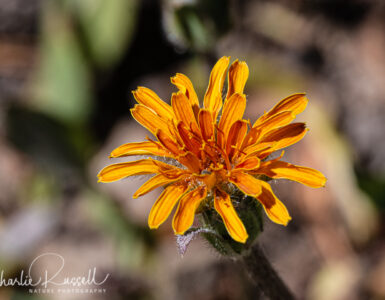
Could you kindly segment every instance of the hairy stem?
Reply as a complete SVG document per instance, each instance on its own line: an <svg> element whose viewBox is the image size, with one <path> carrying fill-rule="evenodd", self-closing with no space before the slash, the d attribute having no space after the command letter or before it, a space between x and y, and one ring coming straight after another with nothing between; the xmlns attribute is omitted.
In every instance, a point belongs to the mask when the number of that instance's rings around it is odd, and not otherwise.
<svg viewBox="0 0 385 300"><path fill-rule="evenodd" d="M254 282L267 297L272 300L295 300L294 296L273 268L264 254L262 250L256 242L247 253L243 257L243 263L251 278Z"/></svg>

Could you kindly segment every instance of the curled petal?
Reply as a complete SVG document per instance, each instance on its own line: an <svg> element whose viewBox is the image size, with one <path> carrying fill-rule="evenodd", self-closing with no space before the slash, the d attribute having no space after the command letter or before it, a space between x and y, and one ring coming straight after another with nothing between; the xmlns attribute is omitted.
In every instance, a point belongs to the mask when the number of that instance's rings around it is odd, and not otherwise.
<svg viewBox="0 0 385 300"><path fill-rule="evenodd" d="M171 82L183 93L185 94L190 101L191 105L194 107L199 107L199 101L196 93L194 89L193 85L188 77L183 74L179 73L178 73L173 77L171 78Z"/></svg>
<svg viewBox="0 0 385 300"><path fill-rule="evenodd" d="M187 185L175 185L175 184L167 187L162 193L152 207L148 219L148 224L151 229L156 229L165 221L180 198L187 189Z"/></svg>
<svg viewBox="0 0 385 300"><path fill-rule="evenodd" d="M179 176L176 176L172 178L168 178L168 177L162 174L159 174L153 177L147 181L133 194L133 198L137 198L144 195L157 188L164 185L169 184L178 180L184 175L184 173L180 171L180 172Z"/></svg>
<svg viewBox="0 0 385 300"><path fill-rule="evenodd" d="M130 162L113 164L106 167L101 170L98 175L99 182L111 182L116 181L129 176L151 174L158 173L172 169L176 169L173 166L157 161L150 159L143 159L139 160Z"/></svg>
<svg viewBox="0 0 385 300"><path fill-rule="evenodd" d="M246 99L245 95L240 95L242 94L234 93L225 103L220 121L218 125L219 129L222 134L218 134L218 142L219 146L223 148L225 144L225 138L228 134L231 127L236 121L242 119L246 106Z"/></svg>
<svg viewBox="0 0 385 300"><path fill-rule="evenodd" d="M229 61L229 57L222 57L218 61L213 68L211 73L208 87L206 93L204 97L204 107L210 111L216 116L216 115L222 106L222 91L226 73L228 67Z"/></svg>
<svg viewBox="0 0 385 300"><path fill-rule="evenodd" d="M274 146L264 152L261 153L261 155L268 154L272 152L289 146L296 143L302 139L308 130L304 123L293 123L280 128L275 130L270 131L270 133L266 134L260 142L264 143L268 142L275 143Z"/></svg>
<svg viewBox="0 0 385 300"><path fill-rule="evenodd" d="M177 143L171 138L162 130L161 129L157 131L156 136L161 144L171 153L175 156L180 154L181 152Z"/></svg>
<svg viewBox="0 0 385 300"><path fill-rule="evenodd" d="M226 152L230 160L233 157L237 150L235 149L240 149L240 147L245 136L247 132L247 122L243 120L237 120L231 127L228 134L226 148Z"/></svg>
<svg viewBox="0 0 385 300"><path fill-rule="evenodd" d="M286 162L280 161L268 161L262 163L260 168L255 173L267 175L272 178L283 178L299 182L306 185L310 187L316 188L325 186L326 180L325 176L320 172L316 170L311 168L294 165Z"/></svg>
<svg viewBox="0 0 385 300"><path fill-rule="evenodd" d="M198 116L199 120L199 124L203 139L206 141L208 141L212 139L214 134L214 128L213 124L212 115L209 111L205 109L201 109Z"/></svg>
<svg viewBox="0 0 385 300"><path fill-rule="evenodd" d="M188 127L192 122L196 123L195 116L190 102L187 98L185 94L179 92L173 94L172 97L171 101L172 105L177 121L183 121Z"/></svg>
<svg viewBox="0 0 385 300"><path fill-rule="evenodd" d="M243 172L239 172L235 171L236 172L232 172L229 178L229 181L233 183L244 193L252 197L256 198L260 195L261 191L261 187L260 180L257 179L251 175L248 174Z"/></svg>
<svg viewBox="0 0 385 300"><path fill-rule="evenodd" d="M214 207L215 209L221 217L228 232L231 237L236 241L241 243L245 243L248 237L248 235L245 227L241 220L238 216L233 206L229 195L222 190L216 189L214 196Z"/></svg>
<svg viewBox="0 0 385 300"><path fill-rule="evenodd" d="M162 145L156 142L152 141L148 141L144 142L127 143L120 146L112 151L109 158L114 158L126 156L139 155L152 155L168 157L172 157L169 151L165 150Z"/></svg>
<svg viewBox="0 0 385 300"><path fill-rule="evenodd" d="M169 129L167 121L158 116L153 110L141 104L137 104L134 108L131 109L131 113L134 119L139 123L146 128L152 133L153 133L155 136L158 129L164 130L163 131L168 134L171 135Z"/></svg>
<svg viewBox="0 0 385 300"><path fill-rule="evenodd" d="M249 75L249 70L247 64L243 61L239 62L238 60L235 60L231 65L229 69L228 78L228 90L227 94L226 99L228 99L235 93L243 94L243 91L247 80Z"/></svg>
<svg viewBox="0 0 385 300"><path fill-rule="evenodd" d="M186 194L180 199L179 204L174 216L172 224L175 234L184 234L185 231L190 228L193 223L195 212L202 200L206 198L207 192L207 188L204 186L191 191Z"/></svg>
<svg viewBox="0 0 385 300"><path fill-rule="evenodd" d="M291 218L285 206L275 195L271 189L270 185L267 182L259 180L261 187L262 192L257 198L259 202L263 205L265 211L270 219L274 222L286 226L291 219Z"/></svg>
<svg viewBox="0 0 385 300"><path fill-rule="evenodd" d="M264 114L263 116L258 119L254 125L255 126L261 123L270 117L276 114L280 113L284 111L290 111L295 115L299 114L300 113L306 108L308 101L308 100L305 93L298 93L287 97L278 102L269 112Z"/></svg>
<svg viewBox="0 0 385 300"><path fill-rule="evenodd" d="M260 165L260 161L259 158L255 157L251 157L246 159L245 160L237 165L236 165L235 169L240 170L238 169L247 170L253 170L257 169Z"/></svg>
<svg viewBox="0 0 385 300"><path fill-rule="evenodd" d="M246 158L250 156L254 155L258 156L259 153L269 151L269 149L274 148L274 146L276 142L265 142L261 143L258 143L251 145L245 149L244 148L243 153L247 156L245 156Z"/></svg>
<svg viewBox="0 0 385 300"><path fill-rule="evenodd" d="M180 163L187 167L191 172L195 173L199 173L201 169L201 166L200 161L196 155L191 152L187 151L182 155L178 156L177 159Z"/></svg>
<svg viewBox="0 0 385 300"><path fill-rule="evenodd" d="M179 135L183 141L184 144L187 149L197 155L199 154L202 143L199 137L196 136L186 128L184 123L182 121L178 123L177 127L179 134Z"/></svg>
<svg viewBox="0 0 385 300"><path fill-rule="evenodd" d="M172 119L174 116L173 111L170 105L161 100L156 93L149 89L144 87L138 87L137 90L133 91L133 94L138 103L139 103L151 109L158 115L163 118L168 119Z"/></svg>
<svg viewBox="0 0 385 300"><path fill-rule="evenodd" d="M286 125L288 124L295 119L295 114L290 111L285 111L274 115L268 118L262 123L256 126L257 127L258 127L260 131L259 135L262 137L265 133L267 133L272 130Z"/></svg>

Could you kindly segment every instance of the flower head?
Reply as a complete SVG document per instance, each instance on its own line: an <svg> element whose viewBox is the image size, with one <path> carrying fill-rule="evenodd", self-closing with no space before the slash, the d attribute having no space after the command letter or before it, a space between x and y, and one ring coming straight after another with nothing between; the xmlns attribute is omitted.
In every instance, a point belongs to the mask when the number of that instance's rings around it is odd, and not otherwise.
<svg viewBox="0 0 385 300"><path fill-rule="evenodd" d="M230 236L236 241L243 243L248 239L247 230L236 212L231 196L236 191L240 191L260 202L269 218L279 224L286 225L291 218L285 206L274 194L266 178L284 178L296 181L311 187L320 187L325 185L326 179L319 171L281 161L283 153L277 158L269 160L269 155L276 151L292 145L302 139L307 131L304 123L291 123L297 115L305 109L308 101L304 94L294 94L282 100L252 124L243 118L246 105L246 97L243 92L249 72L247 64L236 60L229 67L227 95L222 102L222 92L229 63L229 57L222 57L213 68L201 108L191 81L184 75L179 73L170 80L180 90L172 95L170 106L149 89L140 86L133 94L138 103L131 111L133 118L150 131L156 138L141 142L124 144L112 151L111 158L135 155L145 155L154 157L123 163L112 164L102 169L98 175L100 182L112 182L132 175L155 174L134 193L133 198L141 196L158 187L165 186L164 190L153 206L149 215L148 222L150 228L158 228L167 218L173 209L178 204L172 223L175 234L182 234L192 226L196 211L204 204L215 209L222 219ZM158 158L168 158L173 164L162 162Z"/></svg>

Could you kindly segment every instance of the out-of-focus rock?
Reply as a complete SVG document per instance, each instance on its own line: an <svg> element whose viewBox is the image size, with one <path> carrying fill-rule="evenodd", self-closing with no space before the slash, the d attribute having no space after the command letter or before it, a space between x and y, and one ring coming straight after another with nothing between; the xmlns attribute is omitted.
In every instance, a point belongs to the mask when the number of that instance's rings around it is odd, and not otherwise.
<svg viewBox="0 0 385 300"><path fill-rule="evenodd" d="M369 293L375 295L376 299L385 299L385 262L384 247L382 247L382 252L383 250L382 256L376 264L374 264L365 279L365 288L371 292Z"/></svg>
<svg viewBox="0 0 385 300"><path fill-rule="evenodd" d="M332 262L334 263L327 264L315 275L309 288L306 299L313 300L357 300L361 299L359 295L359 282L361 279L362 270L358 262L354 259L347 257L345 259Z"/></svg>
<svg viewBox="0 0 385 300"><path fill-rule="evenodd" d="M352 165L353 165L349 148L337 134L331 125L330 121L326 116L322 108L315 103L312 103L303 114L303 119L308 121L307 123L310 130L298 151L293 151L292 154L295 163L315 168L321 171L328 179L326 185L332 194L333 203L329 204L338 208L339 212L343 217L350 239L359 244L367 242L374 234L378 224L378 214L374 208L369 198L358 188ZM309 199L309 204L316 206L321 205L322 199L317 200ZM305 193L310 197L310 190Z"/></svg>
<svg viewBox="0 0 385 300"><path fill-rule="evenodd" d="M26 207L21 211L11 217L2 227L0 233L0 240L2 241L0 245L0 259L8 263L18 262L30 256L41 244L49 239L57 228L58 222L58 212L49 207L41 206L29 206L31 207Z"/></svg>

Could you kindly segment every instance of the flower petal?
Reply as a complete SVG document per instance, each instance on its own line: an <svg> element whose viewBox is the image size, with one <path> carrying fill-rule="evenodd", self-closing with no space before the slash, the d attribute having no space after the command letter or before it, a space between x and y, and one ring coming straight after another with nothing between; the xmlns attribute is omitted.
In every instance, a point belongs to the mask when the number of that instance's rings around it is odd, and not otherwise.
<svg viewBox="0 0 385 300"><path fill-rule="evenodd" d="M168 157L173 157L170 153L162 147L162 145L157 142L153 141L148 141L144 142L127 143L120 146L112 151L109 158L114 158L126 156L139 155L152 155Z"/></svg>
<svg viewBox="0 0 385 300"><path fill-rule="evenodd" d="M138 87L137 90L133 91L133 94L138 103L139 103L151 109L157 114L161 117L167 119L172 119L174 116L173 111L170 105L161 100L156 93L149 89L144 87Z"/></svg>
<svg viewBox="0 0 385 300"><path fill-rule="evenodd" d="M295 119L295 114L290 111L283 111L268 118L263 122L255 127L259 128L260 131L259 136L263 137L262 136L272 130L286 125L288 124Z"/></svg>
<svg viewBox="0 0 385 300"><path fill-rule="evenodd" d="M278 114L274 115L267 119L263 122L259 124L255 123L254 125L247 134L242 144L241 149L242 150L249 147L256 147L261 148L258 146L256 146L258 141L266 134L270 133L273 130L288 124L296 117L291 111L286 111Z"/></svg>
<svg viewBox="0 0 385 300"><path fill-rule="evenodd" d="M176 181L180 179L180 177L184 175L185 174L181 171L179 176L173 177L174 178L169 178L163 174L159 174L153 177L147 181L133 194L133 198L137 198L144 195L153 190L159 187Z"/></svg>
<svg viewBox="0 0 385 300"><path fill-rule="evenodd" d="M243 94L243 91L247 80L249 75L249 70L247 64L243 61L239 62L238 60L235 60L231 65L229 69L228 78L228 90L227 94L226 99L228 99L235 93Z"/></svg>
<svg viewBox="0 0 385 300"><path fill-rule="evenodd" d="M199 173L201 169L201 166L199 158L194 154L191 152L187 151L182 155L178 156L177 159L180 163L187 167L191 172L195 173Z"/></svg>
<svg viewBox="0 0 385 300"><path fill-rule="evenodd" d="M270 185L264 181L258 180L261 186L262 192L257 198L259 202L263 205L265 211L270 219L274 222L286 226L291 219L291 218L285 206L275 195L272 191Z"/></svg>
<svg viewBox="0 0 385 300"><path fill-rule="evenodd" d="M179 204L174 216L172 224L175 234L184 234L184 232L190 228L194 220L195 212L202 200L206 198L207 192L207 188L204 186L191 191L186 194L180 199Z"/></svg>
<svg viewBox="0 0 385 300"><path fill-rule="evenodd" d="M275 143L273 147L259 154L263 155L268 154L272 152L289 146L296 143L302 139L305 135L308 130L304 123L293 123L277 129L271 131L263 137L260 143L273 142Z"/></svg>
<svg viewBox="0 0 385 300"><path fill-rule="evenodd" d="M246 173L242 172L233 171L229 177L229 181L233 183L244 193L252 197L256 198L260 195L261 191L261 189L260 180L257 179L253 176Z"/></svg>
<svg viewBox="0 0 385 300"><path fill-rule="evenodd" d="M157 130L160 129L164 131L167 134L171 135L169 129L167 122L167 121L158 116L155 112L146 106L145 106L141 104L137 104L131 109L131 113L134 119L139 123L146 128L152 133L156 135Z"/></svg>
<svg viewBox="0 0 385 300"><path fill-rule="evenodd" d="M229 131L229 133L227 137L226 152L230 160L231 160L234 155L237 151L236 149L240 149L240 147L245 136L247 132L247 122L243 120L237 120L231 127Z"/></svg>
<svg viewBox="0 0 385 300"><path fill-rule="evenodd" d="M148 219L148 224L151 229L155 229L159 227L167 218L170 214L175 205L179 200L188 187L187 185L171 185L166 188L159 197L152 207Z"/></svg>
<svg viewBox="0 0 385 300"><path fill-rule="evenodd" d="M166 164L162 162L149 159L140 160L129 162L113 164L106 167L101 170L98 175L99 182L111 182L116 181L129 176L149 174L158 173L172 169L175 169L176 167Z"/></svg>
<svg viewBox="0 0 385 300"><path fill-rule="evenodd" d="M177 121L183 121L188 127L192 122L196 123L196 121L194 113L190 102L187 98L185 94L178 92L179 93L174 93L173 92L171 101L172 105Z"/></svg>
<svg viewBox="0 0 385 300"><path fill-rule="evenodd" d="M167 135L163 130L159 129L156 134L156 136L160 143L171 153L175 156L176 156L183 152L179 149L179 148L178 144Z"/></svg>
<svg viewBox="0 0 385 300"><path fill-rule="evenodd" d="M205 109L201 109L198 116L199 124L203 139L206 141L212 140L212 139L214 135L214 126L212 118L212 114L207 110Z"/></svg>
<svg viewBox="0 0 385 300"><path fill-rule="evenodd" d="M247 170L252 170L256 169L260 166L260 162L259 158L255 157L251 157L244 160L244 161L235 166L235 169L240 170L238 169Z"/></svg>
<svg viewBox="0 0 385 300"><path fill-rule="evenodd" d="M187 149L197 155L199 154L202 143L199 137L196 136L186 128L184 123L182 121L178 123L177 127L179 134L179 135L183 141L184 144Z"/></svg>
<svg viewBox="0 0 385 300"><path fill-rule="evenodd" d="M171 78L171 82L183 93L185 94L190 101L190 102L193 107L198 107L199 109L199 101L196 93L194 89L193 85L188 77L183 74L179 73L178 73L173 77Z"/></svg>
<svg viewBox="0 0 385 300"><path fill-rule="evenodd" d="M204 97L204 107L213 113L215 118L222 106L222 91L226 73L228 67L229 61L229 57L222 57L218 61L213 68L211 73L208 87L206 93Z"/></svg>
<svg viewBox="0 0 385 300"><path fill-rule="evenodd" d="M316 170L311 168L294 165L286 162L280 161L267 161L262 163L260 168L255 172L259 174L263 174L272 178L283 178L299 182L306 185L310 187L316 188L325 186L326 180L325 176L320 172Z"/></svg>
<svg viewBox="0 0 385 300"><path fill-rule="evenodd" d="M258 119L254 125L254 126L261 123L270 117L276 114L280 113L284 111L290 111L295 115L299 114L300 113L306 108L308 101L308 100L305 93L298 93L287 97L278 102L269 112L264 114L263 116Z"/></svg>
<svg viewBox="0 0 385 300"><path fill-rule="evenodd" d="M223 148L225 144L225 138L228 134L231 127L236 121L242 119L246 106L246 99L245 95L240 95L242 94L235 93L225 102L221 118L218 126L221 133L218 134L218 143L221 148Z"/></svg>
<svg viewBox="0 0 385 300"><path fill-rule="evenodd" d="M261 152L267 151L273 147L275 147L274 146L276 142L265 142L261 143L256 143L252 145L251 145L243 150L242 150L245 155L246 158L252 155L257 155Z"/></svg>
<svg viewBox="0 0 385 300"><path fill-rule="evenodd" d="M245 227L238 215L233 206L229 195L222 190L216 189L214 199L214 207L215 209L221 217L228 232L231 237L236 241L241 243L245 243L248 237L248 235Z"/></svg>

